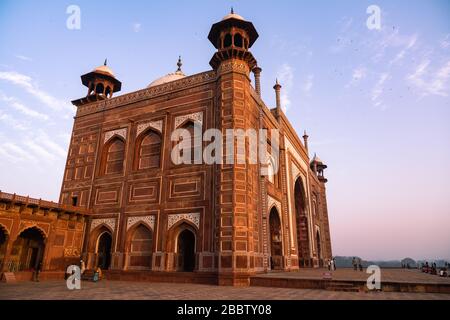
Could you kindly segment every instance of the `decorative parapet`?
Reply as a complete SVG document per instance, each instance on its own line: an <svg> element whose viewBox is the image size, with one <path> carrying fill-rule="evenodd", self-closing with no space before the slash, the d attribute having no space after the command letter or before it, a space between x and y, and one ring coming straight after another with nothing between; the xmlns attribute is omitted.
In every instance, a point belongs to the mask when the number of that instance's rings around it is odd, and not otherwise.
<svg viewBox="0 0 450 320"><path fill-rule="evenodd" d="M86 104L78 107L76 116L77 117L114 108L126 104L133 103L145 100L166 94L177 90L181 90L216 80L216 71L208 71L194 75L186 77L181 79L156 86L140 90L127 94L96 102Z"/></svg>
<svg viewBox="0 0 450 320"><path fill-rule="evenodd" d="M79 215L87 215L91 213L91 211L84 208L61 204L50 201L40 199L32 198L28 196L24 196L3 192L0 191L0 201L19 204L31 207L38 207L44 210L51 210L57 212L65 212L69 214L73 213Z"/></svg>

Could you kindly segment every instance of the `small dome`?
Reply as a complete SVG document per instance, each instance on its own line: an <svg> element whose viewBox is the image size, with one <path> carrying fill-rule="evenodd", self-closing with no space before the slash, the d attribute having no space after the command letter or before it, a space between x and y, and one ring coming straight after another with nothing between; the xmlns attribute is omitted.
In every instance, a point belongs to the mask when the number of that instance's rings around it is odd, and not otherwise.
<svg viewBox="0 0 450 320"><path fill-rule="evenodd" d="M312 162L317 162L315 163L323 164L322 160L315 154L312 160Z"/></svg>
<svg viewBox="0 0 450 320"><path fill-rule="evenodd" d="M170 73L162 77L155 80L148 85L148 87L152 87L170 82L184 78L186 75L181 71L177 71L173 73Z"/></svg>
<svg viewBox="0 0 450 320"><path fill-rule="evenodd" d="M233 13L231 13L227 15L221 20L223 21L225 20L234 18L235 19L245 21L245 19L241 16L237 14Z"/></svg>
<svg viewBox="0 0 450 320"><path fill-rule="evenodd" d="M162 77L157 79L150 83L147 87L148 88L164 84L170 82L178 80L183 78L187 76L182 72L181 67L182 65L181 56L180 56L177 63L178 68L174 73L170 73Z"/></svg>
<svg viewBox="0 0 450 320"><path fill-rule="evenodd" d="M99 73L113 77L115 77L115 76L112 70L106 65L102 65L92 70L95 72Z"/></svg>

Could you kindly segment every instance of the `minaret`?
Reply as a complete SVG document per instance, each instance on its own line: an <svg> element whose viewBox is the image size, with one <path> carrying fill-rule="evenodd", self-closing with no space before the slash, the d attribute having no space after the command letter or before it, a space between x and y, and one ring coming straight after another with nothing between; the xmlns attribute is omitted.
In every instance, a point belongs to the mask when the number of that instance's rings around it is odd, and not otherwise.
<svg viewBox="0 0 450 320"><path fill-rule="evenodd" d="M324 171L327 167L319 157L315 154L311 162L310 166L313 171L317 176L318 180L323 183L325 183L328 181L325 177L324 175Z"/></svg>
<svg viewBox="0 0 450 320"><path fill-rule="evenodd" d="M255 83L255 90L259 97L261 97L261 92L260 75L262 70L260 67L256 66L252 71L254 73Z"/></svg>
<svg viewBox="0 0 450 320"><path fill-rule="evenodd" d="M281 90L282 86L278 83L278 79L276 79L276 83L273 88L274 88L276 97L276 115L278 118L281 114Z"/></svg>
<svg viewBox="0 0 450 320"><path fill-rule="evenodd" d="M73 101L72 102L75 106L79 106L88 103L100 100L104 100L112 97L113 93L121 90L121 82L115 78L113 71L107 65L107 59L105 59L104 64L96 68L92 71L88 73L81 76L82 84L88 88L87 94L85 98L81 98Z"/></svg>
<svg viewBox="0 0 450 320"><path fill-rule="evenodd" d="M232 9L230 14L226 15L221 21L214 24L211 29L208 38L217 50L210 62L210 65L217 71L223 62L232 59L236 59L245 62L248 71L257 66L257 62L249 50L259 36L256 30L251 22L247 21L241 16L235 13L233 9Z"/></svg>
<svg viewBox="0 0 450 320"><path fill-rule="evenodd" d="M308 152L308 141L309 135L308 137L307 133L305 129L303 137L304 141L304 145L307 152Z"/></svg>
<svg viewBox="0 0 450 320"><path fill-rule="evenodd" d="M263 247L260 242L263 237L258 226L263 224L263 219L260 214L261 206L257 190L260 176L257 164L239 163L242 159L246 160L250 158L250 153L247 147L244 154L236 155L243 149L237 149L234 138L230 141L234 144L233 153L226 150L224 156L226 164L215 167L216 185L216 215L218 223L216 232L219 285L249 286L249 276L255 272L264 270ZM221 20L213 25L209 34L208 38L217 50L209 63L216 72L216 94L218 105L218 119L217 126L228 141L227 133L239 130L255 129L254 125L259 123L260 110L253 100L249 99L252 90L250 77L250 72L257 67L257 62L249 50L259 35L252 24L233 11Z"/></svg>

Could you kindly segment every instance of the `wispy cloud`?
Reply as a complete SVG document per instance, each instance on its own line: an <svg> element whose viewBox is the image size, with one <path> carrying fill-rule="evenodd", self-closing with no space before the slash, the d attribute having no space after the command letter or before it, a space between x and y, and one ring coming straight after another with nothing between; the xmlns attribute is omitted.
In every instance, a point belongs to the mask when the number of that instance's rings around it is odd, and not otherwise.
<svg viewBox="0 0 450 320"><path fill-rule="evenodd" d="M385 109L386 107L383 103L381 97L384 91L384 86L386 81L390 79L390 75L387 73L382 73L379 78L372 90L371 98L372 102L375 107L380 107L381 109Z"/></svg>
<svg viewBox="0 0 450 320"><path fill-rule="evenodd" d="M436 95L440 96L447 97L450 90L449 86L450 70L450 59L434 72L430 72L430 65L431 61L427 59L419 64L411 74L407 75L406 80L414 86L421 97L432 95Z"/></svg>
<svg viewBox="0 0 450 320"><path fill-rule="evenodd" d="M132 28L135 33L137 33L141 31L141 27L142 27L141 23L138 22L134 22L136 23L133 23Z"/></svg>
<svg viewBox="0 0 450 320"><path fill-rule="evenodd" d="M22 122L16 119L11 115L6 113L1 110L0 111L0 121L4 122L7 125L11 127L16 130L25 131L29 129L29 127Z"/></svg>
<svg viewBox="0 0 450 320"><path fill-rule="evenodd" d="M450 34L448 34L444 37L445 38L441 40L440 43L439 42L441 48L444 49L450 48Z"/></svg>
<svg viewBox="0 0 450 320"><path fill-rule="evenodd" d="M367 68L363 66L358 66L360 67L354 68L352 74L352 78L348 84L344 87L348 88L353 86L359 84L362 79L366 78L367 74Z"/></svg>
<svg viewBox="0 0 450 320"><path fill-rule="evenodd" d="M277 73L277 77L280 83L283 87L281 91L281 99L282 109L286 112L289 108L291 104L290 95L289 97L290 91L293 85L294 75L294 71L292 67L288 64L284 63L279 69Z"/></svg>
<svg viewBox="0 0 450 320"><path fill-rule="evenodd" d="M409 51L412 49L413 49L417 42L418 37L417 34L415 34L411 36L410 35L409 39L403 49L399 52L396 55L389 63L391 65L399 62L404 58L408 51Z"/></svg>
<svg viewBox="0 0 450 320"><path fill-rule="evenodd" d="M31 62L32 60L32 58L22 55L15 55L15 57L21 60Z"/></svg>
<svg viewBox="0 0 450 320"><path fill-rule="evenodd" d="M22 148L16 144L11 142L5 142L0 146L3 151L12 157L15 161L15 162L20 161L28 161L36 162L38 161L36 157L34 157L31 153L26 151Z"/></svg>
<svg viewBox="0 0 450 320"><path fill-rule="evenodd" d="M305 83L302 88L304 92L308 95L311 91L313 87L314 81L314 75L310 74L311 75L308 75Z"/></svg>
<svg viewBox="0 0 450 320"><path fill-rule="evenodd" d="M73 112L74 108L68 102L59 100L51 95L45 91L39 88L35 82L32 78L26 75L19 73L15 71L9 71L7 72L0 72L0 79L9 82L22 88L50 108L56 111L60 111L64 110Z"/></svg>
<svg viewBox="0 0 450 320"><path fill-rule="evenodd" d="M40 145L44 146L47 150L52 152L52 154L59 157L64 158L68 155L67 154L66 150L59 145L48 136L45 132L41 131L37 136L35 140L40 143Z"/></svg>
<svg viewBox="0 0 450 320"><path fill-rule="evenodd" d="M41 113L30 108L24 105L17 99L13 97L6 96L5 94L0 91L0 101L7 102L11 107L25 115L34 118L43 120L47 120L49 119L48 115Z"/></svg>
<svg viewBox="0 0 450 320"><path fill-rule="evenodd" d="M28 147L29 150L37 155L41 160L45 160L47 162L52 162L56 159L55 155L50 152L45 148L31 139L28 139L24 141L24 145Z"/></svg>

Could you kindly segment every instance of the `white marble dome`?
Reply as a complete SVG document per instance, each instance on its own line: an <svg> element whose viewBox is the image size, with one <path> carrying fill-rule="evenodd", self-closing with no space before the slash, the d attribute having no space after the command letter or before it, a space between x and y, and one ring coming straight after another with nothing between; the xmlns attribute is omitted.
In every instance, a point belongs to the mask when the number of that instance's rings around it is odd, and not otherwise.
<svg viewBox="0 0 450 320"><path fill-rule="evenodd" d="M187 76L180 70L175 71L177 72L171 73L170 73L162 77L157 79L150 83L147 87L152 87L164 84L170 82L178 80L183 78Z"/></svg>

